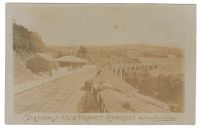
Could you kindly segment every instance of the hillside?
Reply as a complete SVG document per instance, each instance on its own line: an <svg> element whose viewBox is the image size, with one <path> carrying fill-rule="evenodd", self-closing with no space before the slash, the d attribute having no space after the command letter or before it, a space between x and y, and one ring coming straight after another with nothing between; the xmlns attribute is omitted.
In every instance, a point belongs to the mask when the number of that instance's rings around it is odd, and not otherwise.
<svg viewBox="0 0 200 130"><path fill-rule="evenodd" d="M30 31L26 28L25 27L14 23L13 26L13 47L14 51L15 51L19 54L32 54L38 52L43 52L45 48L45 46L41 38L37 33Z"/></svg>
<svg viewBox="0 0 200 130"><path fill-rule="evenodd" d="M20 55L15 52L14 53L14 68L13 66L14 70L13 68L14 72L14 85L16 85L26 82L38 79L34 74L33 76L33 74L26 66L24 61Z"/></svg>
<svg viewBox="0 0 200 130"><path fill-rule="evenodd" d="M105 64L114 63L118 64L121 63L138 63L142 62L141 59L141 58L150 59L148 58L160 59L167 58L172 55L173 56L176 58L183 58L184 56L183 52L182 50L177 48L163 47L158 46L142 45L135 44L129 45L128 44L126 45L106 46L96 47L98 46L86 47L88 51L88 54L90 58L93 63L101 63Z"/></svg>
<svg viewBox="0 0 200 130"><path fill-rule="evenodd" d="M41 38L37 33L30 31L26 28L25 27L14 23L13 26L13 45L14 55L13 53L14 61L14 83L15 85L33 80L37 79L37 77L29 71L25 64L25 61L34 54L38 52L44 52L46 49L44 44Z"/></svg>

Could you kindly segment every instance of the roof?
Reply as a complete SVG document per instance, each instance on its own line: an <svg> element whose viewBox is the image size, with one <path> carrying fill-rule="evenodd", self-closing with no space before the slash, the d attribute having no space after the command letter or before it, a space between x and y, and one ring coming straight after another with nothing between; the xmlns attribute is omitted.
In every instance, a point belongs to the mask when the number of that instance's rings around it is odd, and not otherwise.
<svg viewBox="0 0 200 130"><path fill-rule="evenodd" d="M55 60L61 62L65 62L78 63L84 63L89 62L87 60L79 58L80 57L72 56L64 56L62 57L58 58Z"/></svg>
<svg viewBox="0 0 200 130"><path fill-rule="evenodd" d="M45 59L45 60L50 61L55 61L55 57L54 59L53 56L49 55L50 54L40 53L35 54L38 55Z"/></svg>

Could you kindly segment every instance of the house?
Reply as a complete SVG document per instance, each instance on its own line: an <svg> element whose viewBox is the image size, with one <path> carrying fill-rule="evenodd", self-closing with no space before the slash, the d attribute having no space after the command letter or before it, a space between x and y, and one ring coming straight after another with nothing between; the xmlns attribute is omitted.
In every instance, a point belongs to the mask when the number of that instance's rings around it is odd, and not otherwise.
<svg viewBox="0 0 200 130"><path fill-rule="evenodd" d="M56 63L54 58L51 55L43 53L37 53L37 54L33 56L33 57L28 60L27 60L26 64L27 68L31 70L31 72L33 72L35 74L39 75L41 73L47 73L51 76L52 75L52 71L57 69Z"/></svg>
<svg viewBox="0 0 200 130"><path fill-rule="evenodd" d="M70 68L68 67L72 68L70 69L79 68L86 64L88 61L84 59L74 56L62 56L64 57L57 58L56 61L59 65L61 67L67 67Z"/></svg>

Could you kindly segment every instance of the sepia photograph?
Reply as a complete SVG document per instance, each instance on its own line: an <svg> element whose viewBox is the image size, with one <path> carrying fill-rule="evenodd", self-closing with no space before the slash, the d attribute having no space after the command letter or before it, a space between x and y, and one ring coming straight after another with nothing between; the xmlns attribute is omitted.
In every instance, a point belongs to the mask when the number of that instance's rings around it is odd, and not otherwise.
<svg viewBox="0 0 200 130"><path fill-rule="evenodd" d="M33 124L44 123L57 124L111 124L115 123L124 124L158 124L163 123L170 124L191 124L194 120L195 86L195 13L195 5L151 4L35 4L7 3L6 8L6 30L7 34L6 69L8 73L6 79L6 101L8 109L6 116L8 123Z"/></svg>

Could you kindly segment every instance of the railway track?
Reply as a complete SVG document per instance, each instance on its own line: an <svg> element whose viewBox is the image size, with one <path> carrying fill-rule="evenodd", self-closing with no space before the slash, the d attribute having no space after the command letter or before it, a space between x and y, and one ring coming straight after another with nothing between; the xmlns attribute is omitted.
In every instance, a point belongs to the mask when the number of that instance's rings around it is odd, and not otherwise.
<svg viewBox="0 0 200 130"><path fill-rule="evenodd" d="M35 87L16 94L14 96L14 110L16 113L33 112L70 112L77 109L76 108L77 104L79 101L84 92L83 92L79 89L84 83L84 82L92 77L96 74L96 68L92 68L87 70L79 72L56 79L43 84Z"/></svg>

